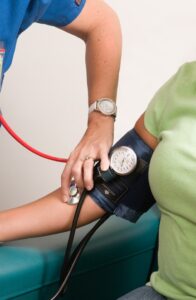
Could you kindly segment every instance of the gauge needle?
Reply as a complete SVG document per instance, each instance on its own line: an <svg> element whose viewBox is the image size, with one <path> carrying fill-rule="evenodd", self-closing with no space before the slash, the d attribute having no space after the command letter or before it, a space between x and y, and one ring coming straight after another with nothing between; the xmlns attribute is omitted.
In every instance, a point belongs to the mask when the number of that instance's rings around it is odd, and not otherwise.
<svg viewBox="0 0 196 300"><path fill-rule="evenodd" d="M125 158L123 158L121 165L122 166L124 162Z"/></svg>

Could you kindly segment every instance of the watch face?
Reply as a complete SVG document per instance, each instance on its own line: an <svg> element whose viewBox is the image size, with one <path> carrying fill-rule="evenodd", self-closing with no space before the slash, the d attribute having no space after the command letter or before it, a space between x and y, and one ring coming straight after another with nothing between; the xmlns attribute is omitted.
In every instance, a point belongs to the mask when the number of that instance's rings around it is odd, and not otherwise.
<svg viewBox="0 0 196 300"><path fill-rule="evenodd" d="M134 151L129 147L125 146L122 146L115 149L114 150L111 155L110 160L110 165L111 167L114 171L116 173L119 175L127 175L131 173L135 168L137 164L137 157Z"/></svg>
<svg viewBox="0 0 196 300"><path fill-rule="evenodd" d="M99 100L97 105L98 105L99 110L103 113L109 115L115 114L116 110L116 106L114 102L112 100L108 99L102 99L100 100Z"/></svg>

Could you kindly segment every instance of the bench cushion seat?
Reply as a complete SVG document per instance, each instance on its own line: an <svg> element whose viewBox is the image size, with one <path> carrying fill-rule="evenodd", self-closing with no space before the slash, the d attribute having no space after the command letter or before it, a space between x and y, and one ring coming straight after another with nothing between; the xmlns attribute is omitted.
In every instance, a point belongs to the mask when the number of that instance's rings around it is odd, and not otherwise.
<svg viewBox="0 0 196 300"><path fill-rule="evenodd" d="M113 216L97 231L87 246L72 276L67 293L62 299L71 300L113 300L132 289L142 285L145 283L149 269L158 229L159 223L159 214L155 206L141 217L139 221L135 224L125 221ZM38 238L33 238L9 243L5 244L0 247L0 299L37 300L49 300L58 288L58 281L66 243L69 234L65 233ZM89 229L93 225L89 225L77 230L76 243Z"/></svg>

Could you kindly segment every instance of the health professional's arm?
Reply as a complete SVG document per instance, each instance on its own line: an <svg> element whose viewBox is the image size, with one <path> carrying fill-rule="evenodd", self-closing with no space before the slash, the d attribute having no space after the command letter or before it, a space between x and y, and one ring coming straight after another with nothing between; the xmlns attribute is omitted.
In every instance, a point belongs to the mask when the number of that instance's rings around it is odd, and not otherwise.
<svg viewBox="0 0 196 300"><path fill-rule="evenodd" d="M119 21L116 14L104 1L98 0L87 0L85 5L81 13L73 22L62 29L67 32L72 34L82 39L86 45L86 64L88 92L88 103L89 105L98 99L105 97L116 100L117 89L121 55L121 31ZM92 172L94 163L92 159L84 161L85 156L89 156L101 160L101 167L104 171L109 167L108 152L113 142L114 120L112 116L104 116L97 112L93 112L89 115L87 129L79 143L72 152L69 158L69 162L65 168L62 175L62 193L64 201L68 199L69 186L72 175L74 177L77 185L82 188L85 186L89 191L93 186ZM83 103L78 103L79 107Z"/></svg>

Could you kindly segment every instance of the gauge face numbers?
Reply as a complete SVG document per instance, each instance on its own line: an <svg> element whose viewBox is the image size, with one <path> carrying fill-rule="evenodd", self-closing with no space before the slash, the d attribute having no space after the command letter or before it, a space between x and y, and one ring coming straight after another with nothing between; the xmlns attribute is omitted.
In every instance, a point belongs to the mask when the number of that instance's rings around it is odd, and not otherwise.
<svg viewBox="0 0 196 300"><path fill-rule="evenodd" d="M111 167L114 171L116 173L119 175L127 175L131 173L135 168L137 164L137 157L134 151L129 147L125 146L122 146L115 149L114 150L111 155L110 160L110 165Z"/></svg>
<svg viewBox="0 0 196 300"><path fill-rule="evenodd" d="M115 113L115 105L112 100L108 99L103 99L99 101L98 101L97 105L98 105L99 110L105 114L111 115L111 114Z"/></svg>

